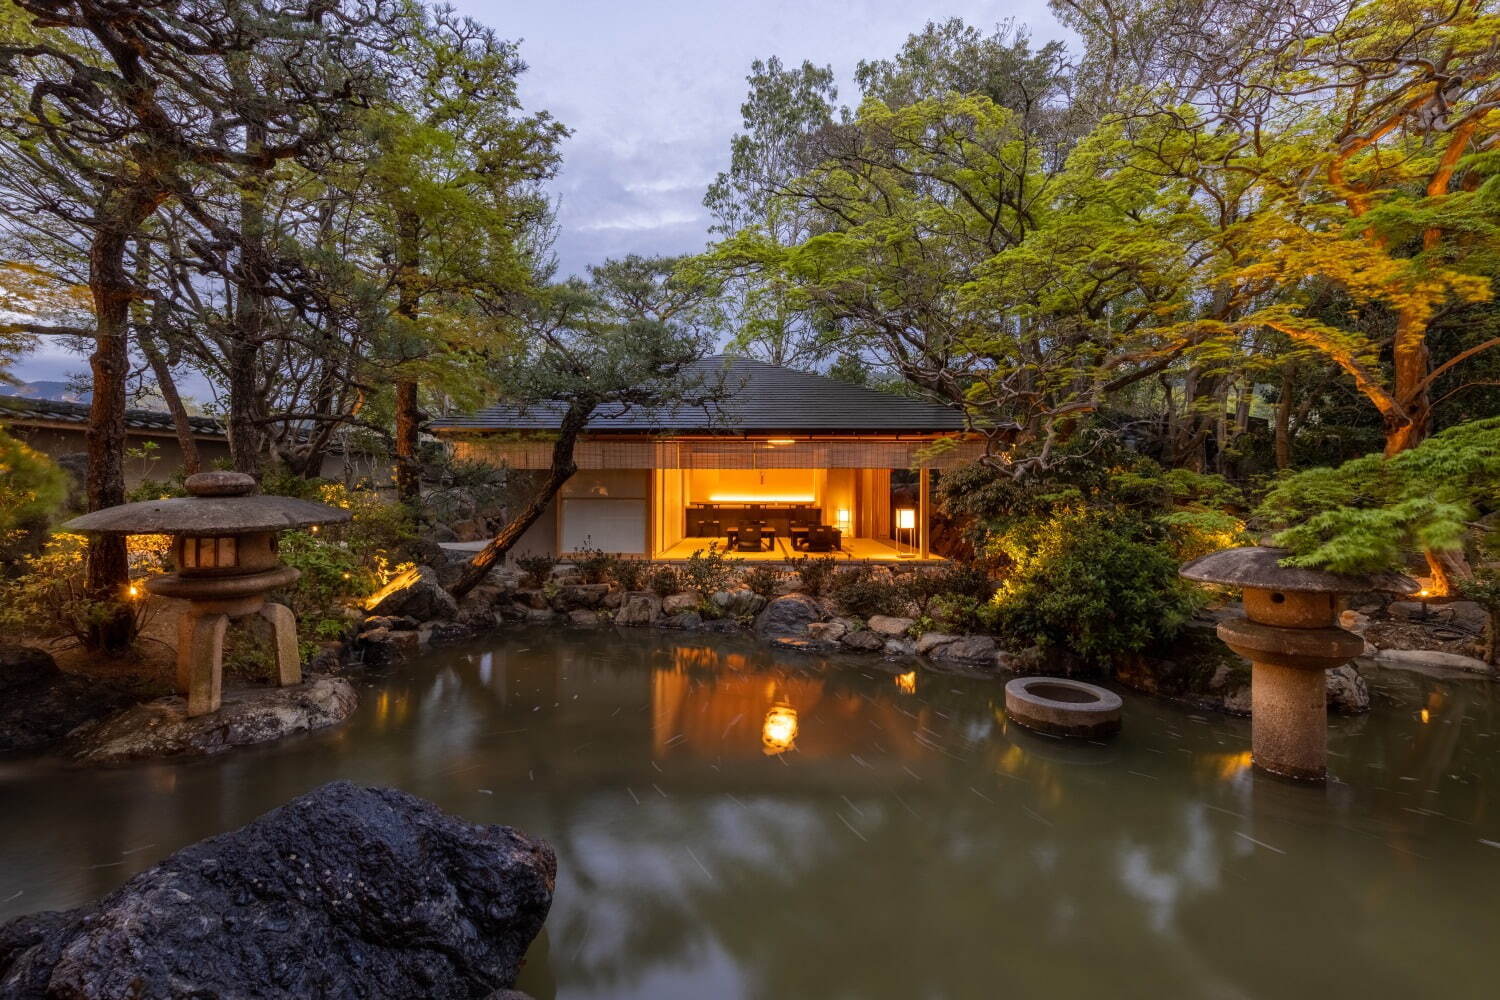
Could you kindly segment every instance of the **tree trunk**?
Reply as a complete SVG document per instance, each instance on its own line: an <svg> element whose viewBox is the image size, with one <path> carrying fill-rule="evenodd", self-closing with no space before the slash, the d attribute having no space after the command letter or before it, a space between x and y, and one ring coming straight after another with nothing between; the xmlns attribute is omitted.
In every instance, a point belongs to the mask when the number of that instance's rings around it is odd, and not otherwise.
<svg viewBox="0 0 1500 1000"><path fill-rule="evenodd" d="M170 369L155 340L145 326L138 331L137 341L152 370L165 403L173 419L174 429L183 458L183 466L186 474L191 475L201 471L201 461L187 412L178 392Z"/></svg>
<svg viewBox="0 0 1500 1000"><path fill-rule="evenodd" d="M259 423L258 382L261 349L265 336L268 301L269 266L266 253L268 229L264 204L268 173L254 166L245 166L239 180L239 258L234 277L235 297L231 343L227 353L229 402L227 427L234 471L261 477L265 439ZM229 59L228 70L240 106L249 106L256 101L256 89L248 67L248 55ZM265 148L265 127L253 119L246 121L244 151L247 157L258 157Z"/></svg>
<svg viewBox="0 0 1500 1000"><path fill-rule="evenodd" d="M1430 589L1435 595L1448 596L1457 592L1457 582L1472 578L1473 572L1462 549L1453 550L1424 550L1424 556L1427 561L1432 582Z"/></svg>
<svg viewBox="0 0 1500 1000"><path fill-rule="evenodd" d="M1289 469L1291 465L1291 418L1293 411L1292 395L1297 366L1288 364L1284 370L1275 416L1274 437L1276 467L1280 472Z"/></svg>
<svg viewBox="0 0 1500 1000"><path fill-rule="evenodd" d="M87 498L90 512L118 505L125 501L124 477L126 382L129 369L128 345L129 313L135 290L125 263L126 247L144 220L158 207L164 195L145 186L131 191L107 195L99 214L100 222L91 239L89 257L89 285L95 313L95 348L90 358L93 387L87 433ZM89 626L85 645L91 650L122 653L134 638L134 615L128 604L129 564L123 535L94 535L89 542L86 590L91 600L113 606L111 612Z"/></svg>
<svg viewBox="0 0 1500 1000"><path fill-rule="evenodd" d="M417 455L420 415L418 407L418 385L414 378L406 377L398 380L395 389L394 440L395 473L397 497L400 501L413 505L420 503L420 470ZM397 220L398 237L397 286L398 293L397 314L408 323L414 323L418 314L419 291L417 285L420 263L419 222L415 214L403 212Z"/></svg>
<svg viewBox="0 0 1500 1000"><path fill-rule="evenodd" d="M573 456L577 438L598 404L588 401L574 401L565 413L553 451L547 478L525 507L501 529L486 547L475 555L457 581L449 590L456 599L460 600L487 576L491 568L501 560L531 525L535 523L561 488L577 470Z"/></svg>

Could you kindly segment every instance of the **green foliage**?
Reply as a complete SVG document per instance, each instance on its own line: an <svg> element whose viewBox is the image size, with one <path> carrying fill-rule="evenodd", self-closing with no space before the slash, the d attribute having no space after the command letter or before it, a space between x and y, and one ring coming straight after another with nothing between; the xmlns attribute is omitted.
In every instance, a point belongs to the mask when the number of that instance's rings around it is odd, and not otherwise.
<svg viewBox="0 0 1500 1000"><path fill-rule="evenodd" d="M687 589L686 582L682 573L676 566L668 564L658 564L653 567L647 577L647 586L660 597L664 598L673 594L682 592Z"/></svg>
<svg viewBox="0 0 1500 1000"><path fill-rule="evenodd" d="M900 584L885 573L873 571L870 566L860 565L835 573L829 588L831 597L846 613L863 618L879 615L897 615L904 611L906 604L905 594Z"/></svg>
<svg viewBox="0 0 1500 1000"><path fill-rule="evenodd" d="M651 566L647 560L623 558L616 561L611 568L611 578L624 592L637 592L642 590L646 584L647 576Z"/></svg>
<svg viewBox="0 0 1500 1000"><path fill-rule="evenodd" d="M993 599L996 622L1006 634L1041 644L1065 647L1090 662L1105 664L1113 653L1136 651L1174 635L1191 615L1200 596L1178 578L1178 560L1158 541L1142 537L1140 520L1071 506L1058 511L1035 529L1025 549L1014 552L1015 564Z"/></svg>
<svg viewBox="0 0 1500 1000"><path fill-rule="evenodd" d="M297 617L301 653L305 660L315 653L315 643L342 638L348 627L343 608L377 590L383 583L380 573L362 557L360 551L327 537L303 531L285 533L278 544L281 560L301 572L299 580L282 596Z"/></svg>
<svg viewBox="0 0 1500 1000"><path fill-rule="evenodd" d="M741 578L746 587L755 593L763 597L769 598L775 595L784 578L782 572L774 567L757 563L744 572Z"/></svg>
<svg viewBox="0 0 1500 1000"><path fill-rule="evenodd" d="M1489 418L1452 427L1395 456L1367 455L1334 468L1313 468L1279 481L1267 494L1256 512L1272 525L1286 528L1275 536L1275 543L1292 550L1288 564L1345 573L1360 573L1402 568L1412 550L1454 551L1462 548L1468 526L1480 509L1500 506L1500 418Z"/></svg>
<svg viewBox="0 0 1500 1000"><path fill-rule="evenodd" d="M934 600L941 597L964 597L982 603L987 602L993 594L994 585L982 569L969 564L954 562L932 570L917 569L901 577L897 583L904 601L914 606L919 616L931 614Z"/></svg>
<svg viewBox="0 0 1500 1000"><path fill-rule="evenodd" d="M684 565L683 574L687 589L699 593L705 600L717 592L727 589L734 578L736 567L715 545L706 550L695 550Z"/></svg>
<svg viewBox="0 0 1500 1000"><path fill-rule="evenodd" d="M525 573L527 578L526 582L533 588L541 588L549 581L558 562L557 558L550 555L534 553L530 553L515 557L515 565Z"/></svg>
<svg viewBox="0 0 1500 1000"><path fill-rule="evenodd" d="M0 626L9 635L82 644L91 628L113 620L123 606L131 611L131 639L138 635L148 618L150 605L136 584L116 599L100 601L89 597L87 591L87 539L80 535L60 531L48 538L40 553L22 558L19 573L0 590Z"/></svg>
<svg viewBox="0 0 1500 1000"><path fill-rule="evenodd" d="M0 565L9 565L44 532L49 519L61 506L67 495L68 485L67 474L47 457L0 428Z"/></svg>
<svg viewBox="0 0 1500 1000"><path fill-rule="evenodd" d="M787 560L788 566L797 573L801 581L800 591L813 597L821 596L828 592L833 576L838 571L838 560L832 556L801 555Z"/></svg>
<svg viewBox="0 0 1500 1000"><path fill-rule="evenodd" d="M602 584L613 578L615 573L615 564L619 561L618 557L585 545L574 553L571 562L585 584Z"/></svg>

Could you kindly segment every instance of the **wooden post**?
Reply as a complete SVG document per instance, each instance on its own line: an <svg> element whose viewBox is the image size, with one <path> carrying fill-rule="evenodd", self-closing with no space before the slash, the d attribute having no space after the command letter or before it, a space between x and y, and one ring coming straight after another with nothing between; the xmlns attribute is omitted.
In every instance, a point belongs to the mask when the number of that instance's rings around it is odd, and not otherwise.
<svg viewBox="0 0 1500 1000"><path fill-rule="evenodd" d="M919 469L919 508L918 513L919 557L924 560L930 558L930 470L924 467Z"/></svg>

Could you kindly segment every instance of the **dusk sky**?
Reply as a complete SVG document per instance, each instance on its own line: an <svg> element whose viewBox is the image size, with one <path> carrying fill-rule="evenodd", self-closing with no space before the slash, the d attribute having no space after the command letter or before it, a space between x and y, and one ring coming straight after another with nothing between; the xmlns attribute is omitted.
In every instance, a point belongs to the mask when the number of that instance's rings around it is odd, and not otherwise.
<svg viewBox="0 0 1500 1000"><path fill-rule="evenodd" d="M632 4L609 0L515 3L498 0L459 0L455 6L510 38L523 40L521 52L530 67L521 84L527 109L547 109L575 132L563 147L564 165L552 188L560 200L558 252L562 274L581 273L588 264L626 253L679 253L701 249L707 238L708 215L700 202L707 185L727 164L730 137L738 130L750 62L777 54L789 66L808 59L836 70L841 104L856 102L852 73L859 59L887 58L928 21L957 16L986 30L1008 17L1030 26L1035 41L1065 37L1043 0L1009 3L957 0L927 6L896 0L653 0ZM24 380L57 379L87 368L85 359L49 347L16 367L15 374Z"/></svg>

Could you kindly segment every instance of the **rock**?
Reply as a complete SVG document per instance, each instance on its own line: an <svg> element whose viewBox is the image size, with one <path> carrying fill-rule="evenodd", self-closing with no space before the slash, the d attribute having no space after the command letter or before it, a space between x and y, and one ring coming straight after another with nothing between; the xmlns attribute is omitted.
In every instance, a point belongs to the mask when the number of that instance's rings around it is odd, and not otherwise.
<svg viewBox="0 0 1500 1000"><path fill-rule="evenodd" d="M581 627L597 627L600 623L600 617L598 612L588 609L577 609L568 613L567 618L569 625Z"/></svg>
<svg viewBox="0 0 1500 1000"><path fill-rule="evenodd" d="M406 615L419 621L452 620L457 616L458 606L455 600L441 585L437 573L432 567L424 565L409 571L399 579L400 585L387 594L374 606L368 609L371 615Z"/></svg>
<svg viewBox="0 0 1500 1000"><path fill-rule="evenodd" d="M889 657L899 657L916 655L916 644L913 640L902 638L890 638L885 640L884 647L884 654Z"/></svg>
<svg viewBox="0 0 1500 1000"><path fill-rule="evenodd" d="M318 652L304 665L305 672L315 674L336 672L344 666L349 648L348 644L338 641L329 641L319 644Z"/></svg>
<svg viewBox="0 0 1500 1000"><path fill-rule="evenodd" d="M418 632L419 644L423 646L438 646L454 644L472 638L476 631L472 626L457 622L429 622L424 624Z"/></svg>
<svg viewBox="0 0 1500 1000"><path fill-rule="evenodd" d="M471 590L458 605L460 614L467 610L491 610L507 596L506 588L493 583L481 583Z"/></svg>
<svg viewBox="0 0 1500 1000"><path fill-rule="evenodd" d="M400 646L391 637L391 630L382 627L367 630L359 634L354 641L354 647L362 663L371 667L384 667L393 665L402 661L406 655Z"/></svg>
<svg viewBox="0 0 1500 1000"><path fill-rule="evenodd" d="M1459 654L1428 650L1414 650L1380 649L1373 658L1380 663L1398 667L1435 668L1465 671L1488 675L1494 672L1494 668L1480 659Z"/></svg>
<svg viewBox="0 0 1500 1000"><path fill-rule="evenodd" d="M78 727L113 714L135 701L135 697L121 687L84 676L65 673L57 667L52 657L43 650L17 645L0 645L0 752L42 750L59 742Z"/></svg>
<svg viewBox="0 0 1500 1000"><path fill-rule="evenodd" d="M1345 610L1339 614L1339 626L1358 635L1363 635L1370 622L1370 616L1355 610Z"/></svg>
<svg viewBox="0 0 1500 1000"><path fill-rule="evenodd" d="M684 612L696 610L700 605L702 600L701 595L695 592L684 592L670 595L662 601L662 613L669 616L676 615Z"/></svg>
<svg viewBox="0 0 1500 1000"><path fill-rule="evenodd" d="M756 620L755 633L760 639L771 640L779 638L804 638L807 634L807 626L821 618L821 610L812 599L804 595L794 594L776 598L768 603Z"/></svg>
<svg viewBox="0 0 1500 1000"><path fill-rule="evenodd" d="M499 625L503 619L502 612L493 608L471 608L460 610L457 620L458 624L465 626L478 634L492 629Z"/></svg>
<svg viewBox="0 0 1500 1000"><path fill-rule="evenodd" d="M652 624L662 614L662 599L651 591L638 591L626 594L615 616L615 624L627 626L643 626Z"/></svg>
<svg viewBox="0 0 1500 1000"><path fill-rule="evenodd" d="M417 619L407 616L375 616L364 619L362 631L379 628L385 629L389 631L406 630L417 630L421 624Z"/></svg>
<svg viewBox="0 0 1500 1000"><path fill-rule="evenodd" d="M1353 664L1346 664L1326 672L1328 711L1338 714L1351 715L1368 712L1370 708L1370 695L1365 681Z"/></svg>
<svg viewBox="0 0 1500 1000"><path fill-rule="evenodd" d="M544 624L553 622L559 615L550 608L527 608L526 620L531 623L536 624Z"/></svg>
<svg viewBox="0 0 1500 1000"><path fill-rule="evenodd" d="M960 637L955 635L933 632L922 633L916 642L915 650L918 655L928 656L935 655L935 651L944 645L958 641Z"/></svg>
<svg viewBox="0 0 1500 1000"><path fill-rule="evenodd" d="M1252 693L1250 685L1243 684L1226 693L1222 698L1221 705L1223 711L1230 714L1249 717L1251 713L1252 707Z"/></svg>
<svg viewBox="0 0 1500 1000"><path fill-rule="evenodd" d="M294 800L239 829L182 849L88 908L27 916L0 927L0 995L17 1000L211 997L340 998L482 997L513 985L525 953L544 923L554 891L557 864L551 847L507 827L470 824L404 792L334 782Z"/></svg>
<svg viewBox="0 0 1500 1000"><path fill-rule="evenodd" d="M840 640L849 630L847 623L840 621L831 621L827 622L812 622L807 627L807 634L810 639L832 643Z"/></svg>
<svg viewBox="0 0 1500 1000"><path fill-rule="evenodd" d="M730 591L721 591L714 594L710 600L727 616L741 618L756 615L766 606L767 598L747 588L743 588Z"/></svg>
<svg viewBox="0 0 1500 1000"><path fill-rule="evenodd" d="M277 688L244 688L225 691L219 712L188 718L184 698L172 695L136 705L78 734L72 752L75 759L88 764L108 764L165 757L214 755L239 747L268 742L296 733L334 725L349 717L358 702L353 686L341 677L317 677L299 685Z"/></svg>
<svg viewBox="0 0 1500 1000"><path fill-rule="evenodd" d="M560 588L550 603L556 610L564 612L580 609L594 609L600 607L609 592L609 584L570 584Z"/></svg>
<svg viewBox="0 0 1500 1000"><path fill-rule="evenodd" d="M610 610L617 610L621 605L625 594L621 591L611 591L605 595L601 603L602 608Z"/></svg>
<svg viewBox="0 0 1500 1000"><path fill-rule="evenodd" d="M515 592L514 596L515 602L534 610L551 610L551 602L543 591L538 589L520 589Z"/></svg>
<svg viewBox="0 0 1500 1000"><path fill-rule="evenodd" d="M997 648L994 638L989 636L964 636L953 641L937 645L930 653L935 659L960 663L994 665Z"/></svg>
<svg viewBox="0 0 1500 1000"><path fill-rule="evenodd" d="M905 636L915 623L913 619L893 616L877 615L870 618L867 624L869 629L883 636L893 638Z"/></svg>
<svg viewBox="0 0 1500 1000"><path fill-rule="evenodd" d="M841 644L850 649L867 652L874 652L883 650L887 641L884 636L870 629L860 629L846 632L840 638Z"/></svg>
<svg viewBox="0 0 1500 1000"><path fill-rule="evenodd" d="M666 616L655 622L659 627L681 629L696 629L702 626L703 620L700 613L692 610L679 612L675 614Z"/></svg>
<svg viewBox="0 0 1500 1000"><path fill-rule="evenodd" d="M838 644L824 640L815 639L792 636L783 636L770 639L769 643L772 647L788 651L812 655L825 655L835 652L839 649Z"/></svg>
<svg viewBox="0 0 1500 1000"><path fill-rule="evenodd" d="M1482 606L1472 601L1453 600L1449 601L1423 603L1418 601L1395 601L1388 605L1386 610L1391 617L1405 621L1420 621L1426 624L1453 624L1476 634L1482 634L1487 621L1487 615Z"/></svg>

